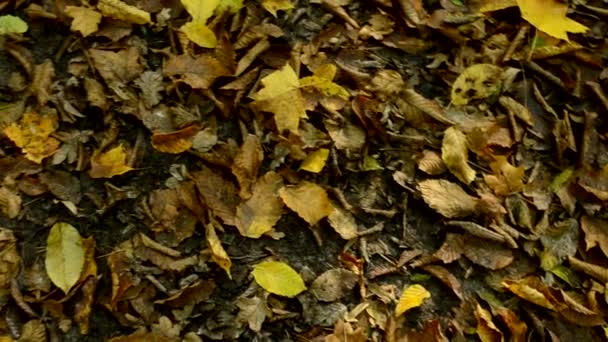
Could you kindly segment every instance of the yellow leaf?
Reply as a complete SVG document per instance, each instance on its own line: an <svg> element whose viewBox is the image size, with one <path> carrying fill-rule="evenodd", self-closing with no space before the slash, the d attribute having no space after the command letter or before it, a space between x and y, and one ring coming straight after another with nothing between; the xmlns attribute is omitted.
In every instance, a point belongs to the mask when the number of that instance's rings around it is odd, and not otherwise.
<svg viewBox="0 0 608 342"><path fill-rule="evenodd" d="M216 47L217 43L217 39L214 32L205 25L207 24L203 21L193 21L185 24L181 27L181 31L185 33L188 38L193 42L201 47L208 48L212 48Z"/></svg>
<svg viewBox="0 0 608 342"><path fill-rule="evenodd" d="M281 198L287 207L294 211L307 222L312 225L331 214L334 210L329 200L327 193L323 188L316 184L305 181L294 187L282 187L279 192Z"/></svg>
<svg viewBox="0 0 608 342"><path fill-rule="evenodd" d="M451 98L451 103L456 106L462 106L467 105L470 101L487 99L499 95L502 85L502 68L491 64L475 64L465 69L458 77L452 85Z"/></svg>
<svg viewBox="0 0 608 342"><path fill-rule="evenodd" d="M27 23L20 18L16 16L8 15L0 16L0 35L9 34L14 34L23 33L27 31L28 27Z"/></svg>
<svg viewBox="0 0 608 342"><path fill-rule="evenodd" d="M57 120L55 116L47 115L41 116L35 113L25 113L19 123L13 123L5 128L4 132L17 146L21 148L24 153L26 158L36 163L40 163L45 158L53 154L59 146L59 141L50 136L56 129L58 125Z"/></svg>
<svg viewBox="0 0 608 342"><path fill-rule="evenodd" d="M466 184L470 184L475 179L476 173L468 164L468 147L466 137L459 129L454 126L452 126L445 131L442 143L442 159L449 171L453 174L461 181Z"/></svg>
<svg viewBox="0 0 608 342"><path fill-rule="evenodd" d="M292 0L262 0L262 7L272 14L275 17L277 17L277 11L282 10L286 11L291 9L295 7L294 6L291 1Z"/></svg>
<svg viewBox="0 0 608 342"><path fill-rule="evenodd" d="M207 0L203 1L199 0L181 0L182 4L186 10L191 16L194 21L201 21L204 23L211 17L215 9L220 3L221 0Z"/></svg>
<svg viewBox="0 0 608 342"><path fill-rule="evenodd" d="M516 0L486 0L479 10L481 12L489 12L496 11L512 7L517 6L517 4Z"/></svg>
<svg viewBox="0 0 608 342"><path fill-rule="evenodd" d="M477 334L482 342L504 342L504 337L502 333L496 326L493 322L491 313L483 308L477 302L475 311L475 315L477 319Z"/></svg>
<svg viewBox="0 0 608 342"><path fill-rule="evenodd" d="M277 128L280 132L286 129L297 135L300 118L306 118L305 105L300 89L300 82L294 70L287 64L282 68L261 79L264 88L254 95L254 105L262 110L274 113L274 117Z"/></svg>
<svg viewBox="0 0 608 342"><path fill-rule="evenodd" d="M274 294L287 297L293 297L307 289L300 275L288 265L284 263L276 261L265 261L254 266L253 275L257 284L267 291Z"/></svg>
<svg viewBox="0 0 608 342"><path fill-rule="evenodd" d="M524 186L523 179L525 171L523 166L515 167L508 162L505 156L495 156L495 161L489 164L495 175L487 175L483 178L493 191L498 195L506 196L514 192L518 192L522 190Z"/></svg>
<svg viewBox="0 0 608 342"><path fill-rule="evenodd" d="M206 234L207 242L212 253L212 258L215 263L226 272L229 278L231 278L231 272L230 274L231 264L231 260L230 258L221 244L214 227L212 224L206 224Z"/></svg>
<svg viewBox="0 0 608 342"><path fill-rule="evenodd" d="M283 185L281 176L271 170L263 176L254 184L251 197L237 207L236 216L236 225L241 235L245 237L254 238L258 238L264 234L272 230L274 226L282 216L283 204L277 193Z"/></svg>
<svg viewBox="0 0 608 342"><path fill-rule="evenodd" d="M81 236L75 228L69 224L65 223L56 223L50 230L47 240L46 257L45 262L46 270L50 280L65 293L67 294L79 279L85 263L85 250L84 250Z"/></svg>
<svg viewBox="0 0 608 342"><path fill-rule="evenodd" d="M431 294L422 286L418 284L414 284L405 288L397 304L395 311L395 316L398 317L410 309L415 308L421 305L427 299L431 297Z"/></svg>
<svg viewBox="0 0 608 342"><path fill-rule="evenodd" d="M81 33L83 37L85 37L97 31L99 23L101 22L102 16L100 13L92 9L86 7L72 6L66 6L65 12L69 17L73 18L70 29L73 31L77 31Z"/></svg>
<svg viewBox="0 0 608 342"><path fill-rule="evenodd" d="M132 170L130 166L126 164L127 160L127 156L125 150L122 145L119 145L114 148L104 153L95 153L91 159L91 168L89 172L90 177L95 178L109 178L114 176L123 174Z"/></svg>
<svg viewBox="0 0 608 342"><path fill-rule="evenodd" d="M144 24L151 23L151 18L149 13L138 8L127 4L119 0L100 0L97 5L97 7L101 12L104 16L134 24Z"/></svg>
<svg viewBox="0 0 608 342"><path fill-rule="evenodd" d="M349 97L348 91L339 85L333 82L337 69L335 65L331 64L326 64L319 67L314 71L313 76L305 77L300 80L301 87L312 87L320 91L323 95L328 97L335 96L345 99Z"/></svg>
<svg viewBox="0 0 608 342"><path fill-rule="evenodd" d="M301 163L300 169L311 172L315 173L319 173L323 168L329 155L329 150L324 148L309 153L305 160Z"/></svg>
<svg viewBox="0 0 608 342"><path fill-rule="evenodd" d="M568 10L568 4L557 0L517 0L517 3L522 13L522 17L538 29L554 37L568 41L568 37L567 32L576 33L582 33L588 31L587 27L565 16Z"/></svg>

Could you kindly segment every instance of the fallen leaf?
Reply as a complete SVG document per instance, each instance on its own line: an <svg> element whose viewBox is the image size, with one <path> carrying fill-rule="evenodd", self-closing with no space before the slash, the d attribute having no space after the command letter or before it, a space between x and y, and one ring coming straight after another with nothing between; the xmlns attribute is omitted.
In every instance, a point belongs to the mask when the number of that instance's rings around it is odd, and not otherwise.
<svg viewBox="0 0 608 342"><path fill-rule="evenodd" d="M42 63L34 66L32 83L31 84L31 90L36 96L39 106L43 106L47 104L51 97L51 88L55 74L55 69L53 64L51 60L47 59Z"/></svg>
<svg viewBox="0 0 608 342"><path fill-rule="evenodd" d="M252 273L257 284L267 291L274 294L287 297L293 297L307 289L300 275L288 265L282 262L274 261L265 261L255 265Z"/></svg>
<svg viewBox="0 0 608 342"><path fill-rule="evenodd" d="M492 319L492 316L490 312L483 308L477 302L475 311L475 315L477 319L477 334L482 342L504 342L504 337L501 331L497 328Z"/></svg>
<svg viewBox="0 0 608 342"><path fill-rule="evenodd" d="M522 191L524 186L523 179L525 171L522 166L516 167L508 162L505 156L495 156L495 161L489 164L495 175L485 175L484 180L496 195L506 196L512 193Z"/></svg>
<svg viewBox="0 0 608 342"><path fill-rule="evenodd" d="M327 193L323 188L316 184L305 181L294 187L284 187L280 189L279 194L285 205L298 214L302 218L311 225L314 225L332 213L334 209L329 200Z"/></svg>
<svg viewBox="0 0 608 342"><path fill-rule="evenodd" d="M456 176L459 180L468 185L475 179L476 173L468 164L468 147L466 137L459 129L453 126L445 130L442 143L442 159L449 171Z"/></svg>
<svg viewBox="0 0 608 342"><path fill-rule="evenodd" d="M282 215L283 209L283 203L279 195L279 191L283 186L283 181L281 176L271 171L259 178L253 187L252 196L246 201L239 204L236 210L236 225L241 235L245 237L254 238L258 238L264 234L271 231Z"/></svg>
<svg viewBox="0 0 608 342"><path fill-rule="evenodd" d="M282 68L261 79L264 88L255 93L253 105L261 110L271 112L275 115L274 117L277 128L280 133L287 129L297 135L300 118L306 118L305 104L300 89L300 82L294 70L287 64Z"/></svg>
<svg viewBox="0 0 608 342"><path fill-rule="evenodd" d="M230 258L221 244L214 227L212 224L206 224L206 234L207 242L212 253L212 258L215 263L226 272L229 278L232 278L230 271L232 263Z"/></svg>
<svg viewBox="0 0 608 342"><path fill-rule="evenodd" d="M334 206L334 209L328 217L328 221L333 229L339 234L342 239L349 240L358 237L358 226L354 217L351 213L343 209Z"/></svg>
<svg viewBox="0 0 608 342"><path fill-rule="evenodd" d="M225 64L212 55L208 54L203 54L195 56L189 54L178 55L170 55L163 68L163 74L166 76L180 76L180 80L195 89L208 89L218 77L229 75L230 71Z"/></svg>
<svg viewBox="0 0 608 342"><path fill-rule="evenodd" d="M181 27L181 31L185 33L190 40L201 47L208 48L214 48L217 44L217 38L214 33L206 24L207 20L215 13L220 13L225 11L236 12L242 7L242 0L208 0L204 1L190 0L180 0L186 10L192 16L192 21L185 24Z"/></svg>
<svg viewBox="0 0 608 342"><path fill-rule="evenodd" d="M21 265L21 259L17 250L17 241L12 231L4 228L0 228L0 289L6 289L10 288L11 280L17 278Z"/></svg>
<svg viewBox="0 0 608 342"><path fill-rule="evenodd" d="M320 92L324 97L331 97L335 96L346 100L350 95L346 89L335 83L333 81L337 72L337 67L332 64L325 64L315 69L312 76L305 77L300 80L300 86L305 90L308 88L312 88Z"/></svg>
<svg viewBox="0 0 608 342"><path fill-rule="evenodd" d="M149 13L138 8L127 4L119 0L101 0L97 3L97 7L104 16L134 24L146 24L151 23L151 18Z"/></svg>
<svg viewBox="0 0 608 342"><path fill-rule="evenodd" d="M93 155L91 159L91 168L89 171L90 178L110 178L133 170L133 168L126 164L127 162L127 155L123 145L119 145L105 152L98 152Z"/></svg>
<svg viewBox="0 0 608 342"><path fill-rule="evenodd" d="M30 112L24 114L19 123L13 123L4 128L4 132L25 154L26 158L36 163L40 164L44 158L51 156L58 148L61 143L50 135L57 129L58 125L56 116L50 115L40 115L36 113Z"/></svg>
<svg viewBox="0 0 608 342"><path fill-rule="evenodd" d="M206 48L215 48L217 44L217 39L214 32L209 28L207 26L205 21L192 21L183 25L180 29L191 41L201 47Z"/></svg>
<svg viewBox="0 0 608 342"><path fill-rule="evenodd" d="M481 100L499 95L502 85L502 68L491 64L475 64L465 69L458 77L452 85L451 98L451 103L457 106L462 106L467 105L470 101Z"/></svg>
<svg viewBox="0 0 608 342"><path fill-rule="evenodd" d="M300 166L300 169L311 172L315 173L319 173L324 167L326 163L327 159L329 155L329 150L324 148L320 149L312 152L310 152Z"/></svg>
<svg viewBox="0 0 608 342"><path fill-rule="evenodd" d="M423 200L432 208L447 218L462 217L475 213L478 199L468 194L457 184L444 180L438 180L430 179L417 183L422 194Z"/></svg>
<svg viewBox="0 0 608 342"><path fill-rule="evenodd" d="M50 230L47 240L45 264L47 273L51 281L66 294L76 283L79 279L85 263L85 253L81 236L76 228L67 223L56 223Z"/></svg>
<svg viewBox="0 0 608 342"><path fill-rule="evenodd" d="M4 15L0 17L0 35L25 33L28 29L27 23L20 18L16 16L10 15Z"/></svg>
<svg viewBox="0 0 608 342"><path fill-rule="evenodd" d="M167 305L174 308L182 308L188 305L196 305L209 299L217 286L213 280L199 280L179 290L174 294L167 298L158 300L153 303Z"/></svg>
<svg viewBox="0 0 608 342"><path fill-rule="evenodd" d="M89 52L93 60L95 67L103 78L109 85L118 84L125 84L132 81L138 77L145 71L139 60L140 56L138 49L134 47L125 49L115 52L96 49L89 49Z"/></svg>
<svg viewBox="0 0 608 342"><path fill-rule="evenodd" d="M418 307L423 304L426 299L431 298L431 293L422 286L423 285L416 284L405 287L400 297L395 310L395 317L399 317L410 309Z"/></svg>
<svg viewBox="0 0 608 342"><path fill-rule="evenodd" d="M517 4L522 12L522 17L538 29L556 38L569 41L567 33L583 33L587 31L587 27L567 17L568 7L568 3L564 3L557 0L517 0Z"/></svg>
<svg viewBox="0 0 608 342"><path fill-rule="evenodd" d="M556 309L553 303L556 299L547 297L544 290L546 286L541 282L543 281L535 276L530 276L517 281L512 281L508 280L502 283L507 289L519 297L523 299L550 310L555 311Z"/></svg>
<svg viewBox="0 0 608 342"><path fill-rule="evenodd" d="M152 146L158 151L166 153L177 154L187 151L192 147L194 137L200 130L200 124L194 124L176 131L165 133L154 133L151 138Z"/></svg>
<svg viewBox="0 0 608 342"><path fill-rule="evenodd" d="M358 282L358 276L354 273L348 270L340 268L334 268L323 273L318 277L316 278L310 286L310 291L319 301L330 302L335 301L348 295Z"/></svg>
<svg viewBox="0 0 608 342"><path fill-rule="evenodd" d="M469 260L476 264L492 270L496 270L504 268L512 263L514 259L514 255L511 249L508 248L497 242L470 236L466 237L466 246L463 253Z"/></svg>
<svg viewBox="0 0 608 342"><path fill-rule="evenodd" d="M5 187L0 187L0 209L4 215L11 219L17 218L21 210L22 200L20 196L14 192Z"/></svg>
<svg viewBox="0 0 608 342"><path fill-rule="evenodd" d="M264 157L264 155L260 139L254 135L245 136L243 144L234 159L231 169L238 182L240 189L239 196L245 200L251 196L251 188L257 177L259 168Z"/></svg>
<svg viewBox="0 0 608 342"><path fill-rule="evenodd" d="M589 215L583 215L580 220L580 225L585 234L585 238L586 248L587 251L592 248L599 245L600 249L601 249L605 256L608 256L608 220L587 216Z"/></svg>
<svg viewBox="0 0 608 342"><path fill-rule="evenodd" d="M368 340L366 333L364 329L360 327L355 328L349 323L339 319L335 324L333 334L326 336L324 342L364 342Z"/></svg>
<svg viewBox="0 0 608 342"><path fill-rule="evenodd" d="M236 301L236 305L240 310L237 316L237 320L241 322L246 322L251 330L259 333L266 318L272 318L272 311L267 307L266 299L256 296L251 298L240 298Z"/></svg>
<svg viewBox="0 0 608 342"><path fill-rule="evenodd" d="M217 173L206 167L200 171L192 173L192 177L205 203L213 212L217 217L221 218L224 224L230 225L234 226L237 207L240 202L235 185Z"/></svg>
<svg viewBox="0 0 608 342"><path fill-rule="evenodd" d="M101 14L93 9L87 7L73 6L66 6L65 12L69 17L73 18L73 20L70 27L71 31L80 32L84 38L85 37L93 33L97 32L99 23L101 22L102 16Z"/></svg>
<svg viewBox="0 0 608 342"><path fill-rule="evenodd" d="M276 18L277 16L277 11L281 10L286 11L291 9L295 7L294 6L291 1L292 0L262 0L262 1L261 5Z"/></svg>

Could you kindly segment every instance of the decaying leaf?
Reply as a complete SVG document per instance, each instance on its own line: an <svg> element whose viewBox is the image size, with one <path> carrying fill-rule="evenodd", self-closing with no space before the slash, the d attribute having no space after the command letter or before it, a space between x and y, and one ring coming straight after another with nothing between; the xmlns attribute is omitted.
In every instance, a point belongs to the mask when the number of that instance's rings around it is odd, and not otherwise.
<svg viewBox="0 0 608 342"><path fill-rule="evenodd" d="M207 243L212 253L212 257L213 261L225 271L230 279L231 277L230 271L232 263L230 258L223 247L212 224L206 224L206 233Z"/></svg>
<svg viewBox="0 0 608 342"><path fill-rule="evenodd" d="M126 173L134 169L127 164L127 154L123 145L119 145L105 152L101 152L99 151L92 156L91 161L91 168L88 174L93 178L109 178Z"/></svg>
<svg viewBox="0 0 608 342"><path fill-rule="evenodd" d="M415 284L405 287L400 297L395 310L395 316L398 317L400 316L410 309L418 307L423 304L426 299L431 298L431 293L427 290L421 285L418 284Z"/></svg>
<svg viewBox="0 0 608 342"><path fill-rule="evenodd" d="M47 241L45 264L47 273L51 281L66 294L76 283L79 279L85 263L85 252L80 234L74 227L67 223L56 223L51 229L48 236Z"/></svg>
<svg viewBox="0 0 608 342"><path fill-rule="evenodd" d="M553 311L557 310L554 304L555 299L548 297L549 294L546 290L546 285L543 284L541 279L534 276L530 276L517 281L505 281L503 284L507 289L523 299Z"/></svg>
<svg viewBox="0 0 608 342"><path fill-rule="evenodd" d="M271 171L259 178L253 187L252 196L246 201L239 204L236 210L236 225L241 235L250 238L258 238L264 234L271 231L282 215L283 209L283 202L279 196L279 191L283 186L283 181L280 175Z"/></svg>
<svg viewBox="0 0 608 342"><path fill-rule="evenodd" d="M279 194L286 206L295 212L302 218L311 225L314 225L332 213L334 209L329 200L327 193L323 188L316 184L308 182L303 182L298 185L293 187L284 187L280 189Z"/></svg>
<svg viewBox="0 0 608 342"><path fill-rule="evenodd" d="M71 26L71 30L80 32L84 38L85 37L95 32L98 30L98 26L102 19L102 15L98 12L93 9L87 7L73 6L66 6L65 13L69 16L73 18Z"/></svg>
<svg viewBox="0 0 608 342"><path fill-rule="evenodd" d="M326 271L314 280L309 289L312 294L320 301L329 302L335 301L349 294L349 293L358 282L358 276L352 272L348 270L340 268L337 268Z"/></svg>
<svg viewBox="0 0 608 342"><path fill-rule="evenodd" d="M165 133L154 133L151 138L152 146L160 152L178 154L187 151L192 147L194 138L200 129L200 125L194 124L176 131Z"/></svg>
<svg viewBox="0 0 608 342"><path fill-rule="evenodd" d="M492 64L475 64L464 70L458 77L452 86L451 97L452 104L459 106L467 105L471 101L487 99L499 95L502 85L502 69Z"/></svg>
<svg viewBox="0 0 608 342"><path fill-rule="evenodd" d="M21 259L17 250L17 241L13 233L9 230L4 228L0 228L0 289L9 289L11 280L17 277L21 264Z"/></svg>
<svg viewBox="0 0 608 342"><path fill-rule="evenodd" d="M208 19L215 13L227 11L234 12L238 11L242 6L242 0L211 0L205 1L185 0L181 0L181 2L187 11L192 17L192 21L187 23L181 27L181 29L191 41L204 48L214 48L217 44L217 38L212 30L206 24Z"/></svg>
<svg viewBox="0 0 608 342"><path fill-rule="evenodd" d="M300 275L288 265L282 262L274 261L264 261L254 266L253 272L253 276L257 284L259 285L267 291L274 294L287 297L293 297L307 289Z"/></svg>
<svg viewBox="0 0 608 342"><path fill-rule="evenodd" d="M300 89L300 82L294 70L287 64L282 68L261 79L264 88L255 93L253 105L264 111L272 112L274 115L275 123L279 132L286 130L297 134L300 118L306 118L305 104Z"/></svg>
<svg viewBox="0 0 608 342"><path fill-rule="evenodd" d="M208 89L218 77L222 76L229 75L230 71L226 65L211 54L203 54L195 56L188 54L185 54L176 56L171 54L163 69L164 76L180 76L179 80L189 85L194 89Z"/></svg>
<svg viewBox="0 0 608 342"><path fill-rule="evenodd" d="M478 238L472 236L466 237L466 247L463 253L470 260L474 263L489 269L494 270L501 269L513 263L514 257L512 250L502 245L497 242Z"/></svg>
<svg viewBox="0 0 608 342"><path fill-rule="evenodd" d="M583 215L580 220L580 225L585 234L585 238L586 248L587 251L595 246L599 246L602 251L604 255L608 256L608 221L594 217L591 217L587 215Z"/></svg>
<svg viewBox="0 0 608 342"><path fill-rule="evenodd" d="M257 177L259 168L264 157L264 155L260 139L254 135L250 135L245 138L243 144L234 159L231 169L239 184L240 190L239 194L241 198L248 199L251 195L251 187L256 179Z"/></svg>
<svg viewBox="0 0 608 342"><path fill-rule="evenodd" d="M424 150L420 159L417 160L417 164L419 169L424 172L430 175L437 175L442 173L446 171L446 166L444 163L440 154L434 151L428 150Z"/></svg>
<svg viewBox="0 0 608 342"><path fill-rule="evenodd" d="M444 180L436 180L431 179L419 182L418 187L422 194L423 200L432 208L447 218L464 217L473 214L476 210L478 199L468 194L457 184Z"/></svg>
<svg viewBox="0 0 608 342"><path fill-rule="evenodd" d="M19 214L21 210L22 200L20 196L13 191L9 190L10 189L4 187L0 187L0 209L4 215L11 219L15 219Z"/></svg>
<svg viewBox="0 0 608 342"><path fill-rule="evenodd" d="M112 18L135 24L144 24L151 23L151 18L149 13L138 8L127 4L119 0L101 0L97 3L97 7L103 15Z"/></svg>
<svg viewBox="0 0 608 342"><path fill-rule="evenodd" d="M4 132L25 154L26 158L36 163L41 163L43 159L53 154L59 146L60 142L50 135L58 128L57 117L53 115L40 115L33 112L24 114L19 123L14 123L4 128Z"/></svg>
<svg viewBox="0 0 608 342"><path fill-rule="evenodd" d="M192 173L192 177L205 203L213 212L216 216L222 219L223 223L234 226L237 206L240 203L235 184L227 180L219 174L206 167L200 171Z"/></svg>
<svg viewBox="0 0 608 342"><path fill-rule="evenodd" d="M140 62L140 55L138 49L134 47L132 47L115 52L97 49L90 49L89 52L96 68L105 81L110 85L123 84L130 82L140 76L144 69Z"/></svg>
<svg viewBox="0 0 608 342"><path fill-rule="evenodd" d="M272 311L267 307L266 299L256 296L251 298L239 298L236 303L240 310L237 318L239 321L247 323L249 327L252 331L259 332L261 331L262 325L266 319L272 317Z"/></svg>
<svg viewBox="0 0 608 342"><path fill-rule="evenodd" d="M442 145L442 159L450 172L456 176L461 181L466 184L470 184L475 179L476 173L468 164L468 149L466 137L459 129L453 126L445 130Z"/></svg>

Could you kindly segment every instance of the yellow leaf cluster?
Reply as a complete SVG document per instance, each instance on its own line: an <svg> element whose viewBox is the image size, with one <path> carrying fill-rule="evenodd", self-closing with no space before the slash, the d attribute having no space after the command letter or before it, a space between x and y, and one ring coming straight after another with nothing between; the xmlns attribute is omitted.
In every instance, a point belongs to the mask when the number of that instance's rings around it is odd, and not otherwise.
<svg viewBox="0 0 608 342"><path fill-rule="evenodd" d="M418 284L414 284L405 288L397 304L395 311L395 316L398 317L407 311L413 308L419 307L425 300L431 297L431 293L422 286Z"/></svg>
<svg viewBox="0 0 608 342"><path fill-rule="evenodd" d="M4 133L25 153L25 157L33 162L40 163L45 158L51 155L56 151L60 144L58 140L50 136L57 129L57 120L55 116L49 115L42 116L36 113L25 113L19 123L13 123L4 129Z"/></svg>
<svg viewBox="0 0 608 342"><path fill-rule="evenodd" d="M257 284L267 291L274 294L287 297L293 297L307 289L300 275L288 265L282 262L274 261L266 261L255 265L252 273Z"/></svg>
<svg viewBox="0 0 608 342"><path fill-rule="evenodd" d="M208 48L214 48L217 44L217 38L214 33L207 25L207 20L215 13L221 13L226 11L235 12L239 10L242 6L242 0L180 0L187 12L191 15L192 21L185 24L181 27L181 31L185 33L190 40L201 47Z"/></svg>
<svg viewBox="0 0 608 342"><path fill-rule="evenodd" d="M88 174L93 178L109 178L114 176L123 174L132 170L132 169L127 163L127 155L123 146L119 145L106 152L94 154L91 160L91 168Z"/></svg>
<svg viewBox="0 0 608 342"><path fill-rule="evenodd" d="M56 223L50 230L47 240L45 266L50 280L65 293L67 294L80 278L85 262L85 252L80 234L74 227L66 223Z"/></svg>

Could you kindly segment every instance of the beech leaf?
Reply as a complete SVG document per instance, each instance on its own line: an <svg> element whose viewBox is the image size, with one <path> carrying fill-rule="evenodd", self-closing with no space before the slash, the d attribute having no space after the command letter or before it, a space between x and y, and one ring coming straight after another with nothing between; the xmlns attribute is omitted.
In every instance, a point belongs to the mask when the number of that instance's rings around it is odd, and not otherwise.
<svg viewBox="0 0 608 342"><path fill-rule="evenodd" d="M257 284L267 291L274 294L287 297L293 297L307 289L302 279L298 273L285 263L276 261L265 261L254 266L253 273L254 278Z"/></svg>
<svg viewBox="0 0 608 342"><path fill-rule="evenodd" d="M50 230L47 240L45 265L47 273L51 281L65 293L67 294L80 278L85 262L85 252L82 239L78 231L71 225L67 223L56 223Z"/></svg>

